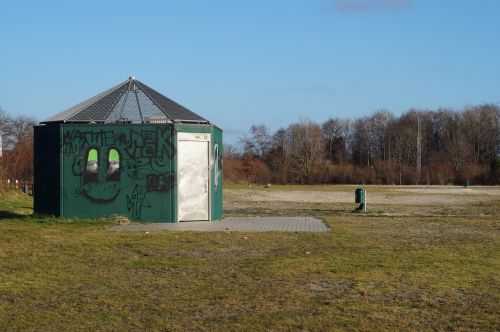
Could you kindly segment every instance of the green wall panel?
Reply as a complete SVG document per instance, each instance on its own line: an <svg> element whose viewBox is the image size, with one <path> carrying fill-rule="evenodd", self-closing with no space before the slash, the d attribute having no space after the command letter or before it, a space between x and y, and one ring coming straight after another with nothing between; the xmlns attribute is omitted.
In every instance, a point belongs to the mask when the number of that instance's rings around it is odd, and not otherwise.
<svg viewBox="0 0 500 332"><path fill-rule="evenodd" d="M223 153L222 134L222 130L216 127L212 127L212 142L211 146L212 152L211 170L212 176L211 180L212 186L212 194L211 208L212 220L219 220L223 218L223 166L222 159Z"/></svg>
<svg viewBox="0 0 500 332"><path fill-rule="evenodd" d="M196 133L211 133L213 126L209 125L195 124L175 124L175 131L179 132Z"/></svg>
<svg viewBox="0 0 500 332"><path fill-rule="evenodd" d="M176 146L173 133L173 125L90 125L61 125L62 155L61 165L63 177L62 194L62 215L66 217L81 217L90 218L106 216L115 214L124 215L133 220L164 222L175 222L175 205L173 193L176 185L173 159L176 153Z"/></svg>

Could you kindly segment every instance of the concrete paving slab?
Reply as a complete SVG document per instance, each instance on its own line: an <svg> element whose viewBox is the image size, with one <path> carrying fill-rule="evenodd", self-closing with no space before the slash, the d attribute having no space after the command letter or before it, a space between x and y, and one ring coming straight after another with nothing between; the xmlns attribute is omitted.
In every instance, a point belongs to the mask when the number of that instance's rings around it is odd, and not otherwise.
<svg viewBox="0 0 500 332"><path fill-rule="evenodd" d="M130 224L113 226L108 231L134 231L139 232L170 231L186 231L209 232L308 232L328 232L329 228L320 220L312 217L229 217L219 221L202 221L171 223Z"/></svg>

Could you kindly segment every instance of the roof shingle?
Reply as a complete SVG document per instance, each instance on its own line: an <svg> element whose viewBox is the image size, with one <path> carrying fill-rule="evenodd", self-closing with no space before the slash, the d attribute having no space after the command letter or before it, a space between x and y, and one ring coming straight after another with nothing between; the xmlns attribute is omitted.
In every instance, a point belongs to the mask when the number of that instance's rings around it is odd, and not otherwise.
<svg viewBox="0 0 500 332"><path fill-rule="evenodd" d="M45 120L41 123L58 122L112 123L119 122L135 123L166 122L184 122L209 123L207 120L163 95L141 82L130 76L128 80L91 98Z"/></svg>

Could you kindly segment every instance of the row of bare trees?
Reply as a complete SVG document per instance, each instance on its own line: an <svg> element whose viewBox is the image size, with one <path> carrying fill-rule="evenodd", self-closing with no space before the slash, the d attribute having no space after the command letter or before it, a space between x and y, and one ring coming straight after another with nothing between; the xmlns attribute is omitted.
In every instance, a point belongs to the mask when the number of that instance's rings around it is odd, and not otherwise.
<svg viewBox="0 0 500 332"><path fill-rule="evenodd" d="M341 118L331 118L320 125L306 118L271 133L265 125L253 125L246 137L242 138L240 147L225 145L225 164L224 175L227 180L269 183L367 183L390 184L447 184L451 183L490 184L500 184L500 108L495 105L481 105L458 110L445 109L433 110L410 110L398 117L385 110L376 111L370 116L355 119ZM0 159L0 180L12 179L25 183L32 183L33 169L33 127L35 119L21 115L11 116L0 108L0 133L2 137L3 155Z"/></svg>
<svg viewBox="0 0 500 332"><path fill-rule="evenodd" d="M4 110L0 108L0 131L2 146L2 155L0 158L0 186L5 185L6 181L10 180L14 183L16 179L21 183L32 183L33 173L33 127L36 123L35 119L23 115L13 116L7 114Z"/></svg>
<svg viewBox="0 0 500 332"><path fill-rule="evenodd" d="M272 133L263 125L255 125L250 128L249 135L241 139L241 147L226 146L226 170L228 180L285 183L368 183L391 184L465 184L500 184L500 108L495 105L481 105L458 110L447 109L431 110L410 110L398 117L386 110L377 111L370 116L355 119L330 118L321 125L305 119Z"/></svg>

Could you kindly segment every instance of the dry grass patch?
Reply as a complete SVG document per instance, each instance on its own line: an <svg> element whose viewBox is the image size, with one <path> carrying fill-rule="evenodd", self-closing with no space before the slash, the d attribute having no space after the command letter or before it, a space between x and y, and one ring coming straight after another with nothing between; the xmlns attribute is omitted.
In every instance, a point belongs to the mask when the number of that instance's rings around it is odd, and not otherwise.
<svg viewBox="0 0 500 332"><path fill-rule="evenodd" d="M367 214L353 213L354 203L327 204L319 202L297 203L239 201L239 196L226 195L230 205L237 204L229 213L282 214L311 214L325 219L332 231L328 233L225 233L165 232L153 233L105 232L115 221L80 221L34 217L0 218L0 330L235 330L331 330L338 329L361 330L498 330L500 326L500 263L497 256L500 251L499 200L490 200L460 208L441 206L372 206ZM11 203L13 211L31 202L25 196L23 202Z"/></svg>

